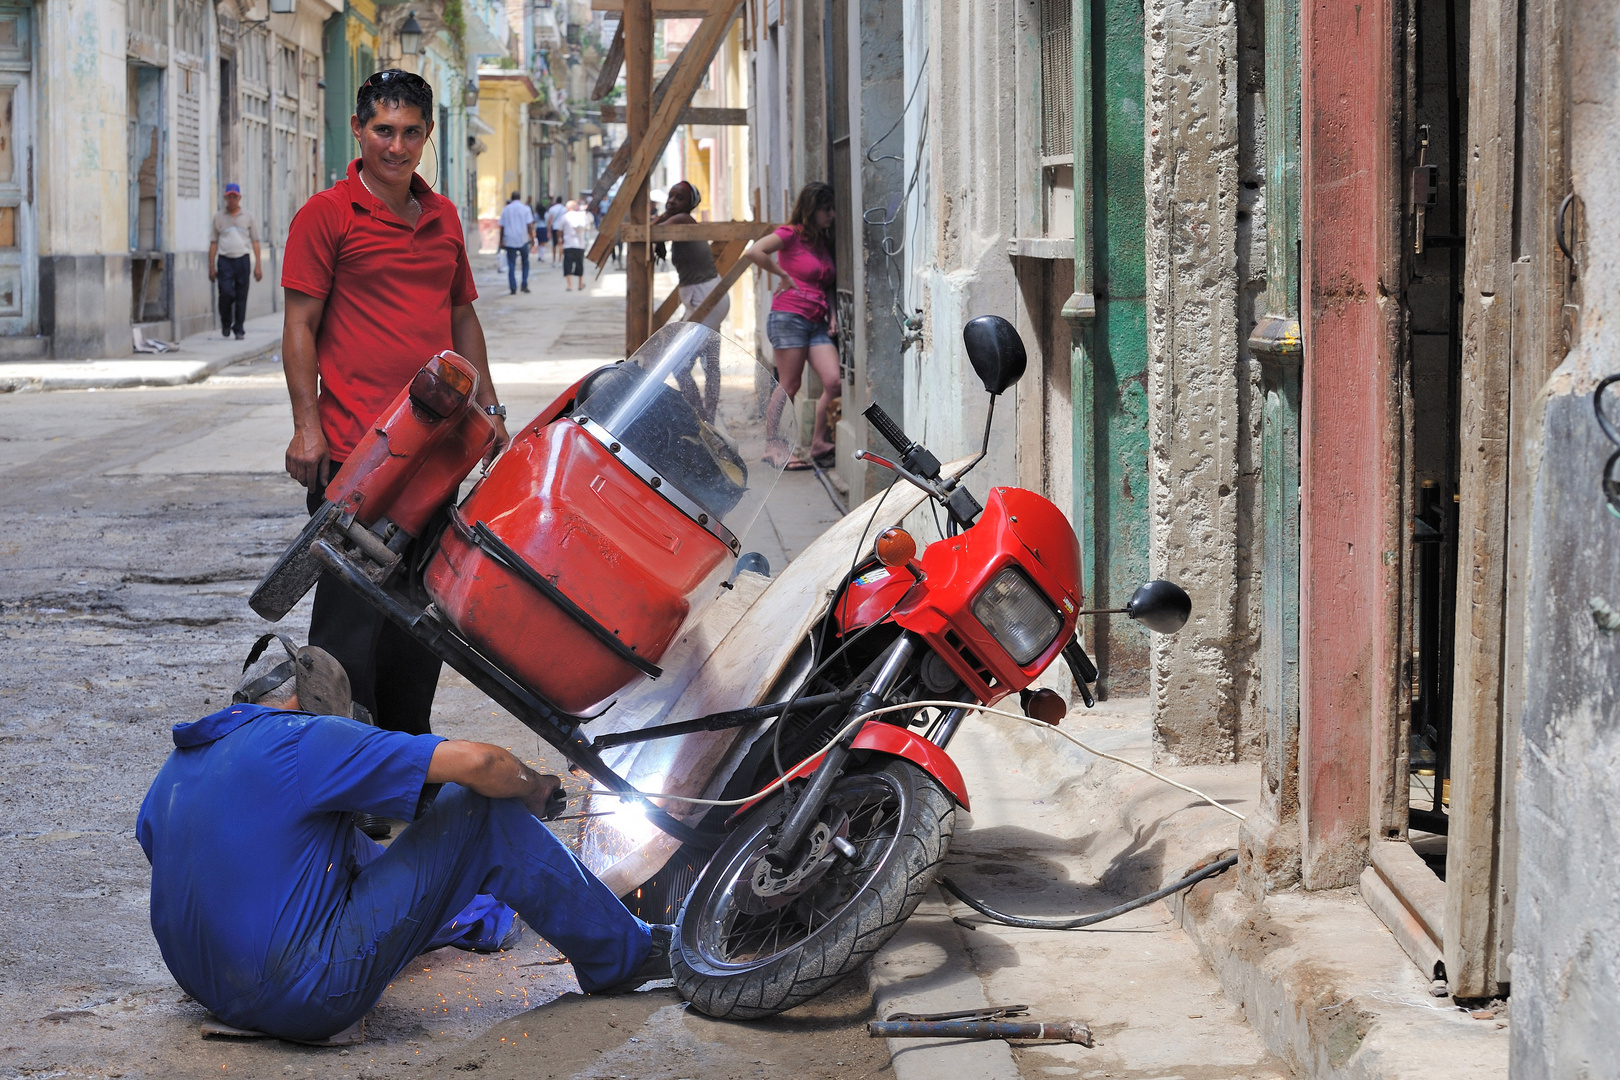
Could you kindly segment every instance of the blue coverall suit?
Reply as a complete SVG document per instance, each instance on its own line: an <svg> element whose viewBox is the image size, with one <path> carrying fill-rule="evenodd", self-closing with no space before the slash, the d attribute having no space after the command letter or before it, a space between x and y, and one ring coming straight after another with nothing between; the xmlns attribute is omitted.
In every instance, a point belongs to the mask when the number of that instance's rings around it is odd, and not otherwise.
<svg viewBox="0 0 1620 1080"><path fill-rule="evenodd" d="M383 851L351 826L356 810L406 819L414 813L438 737L381 730L344 718L235 705L172 730L176 747L154 781L137 817L137 838L152 865L151 924L165 961L181 988L229 1024L294 1039L319 1040L346 1029L374 1006L391 980L418 954L461 935L468 921L502 922L491 896L515 908L532 928L569 958L586 992L612 986L636 972L651 947L650 931L517 800L492 800L453 784L445 785L430 810Z"/></svg>

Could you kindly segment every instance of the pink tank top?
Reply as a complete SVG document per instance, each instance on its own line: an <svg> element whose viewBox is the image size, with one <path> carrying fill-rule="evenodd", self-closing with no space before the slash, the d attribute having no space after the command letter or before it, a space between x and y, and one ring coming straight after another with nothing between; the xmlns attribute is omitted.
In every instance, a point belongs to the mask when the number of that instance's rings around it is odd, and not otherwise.
<svg viewBox="0 0 1620 1080"><path fill-rule="evenodd" d="M774 231L785 242L776 255L778 265L794 280L794 287L774 295L771 311L798 314L814 322L829 323L828 295L836 284L836 269L830 252L823 252L804 242L795 226L783 226Z"/></svg>

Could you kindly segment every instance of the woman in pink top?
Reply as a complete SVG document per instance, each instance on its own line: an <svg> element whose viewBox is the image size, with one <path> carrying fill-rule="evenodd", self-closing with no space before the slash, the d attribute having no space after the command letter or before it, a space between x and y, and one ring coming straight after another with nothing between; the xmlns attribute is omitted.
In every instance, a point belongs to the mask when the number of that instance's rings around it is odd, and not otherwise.
<svg viewBox="0 0 1620 1080"><path fill-rule="evenodd" d="M766 332L773 346L779 386L767 408L767 431L776 431L786 400L795 396L800 386L807 357L824 386L816 404L811 456L816 465L828 469L834 464L834 444L827 418L832 401L842 394L838 356L834 340L838 330L833 300L836 278L831 227L835 217L833 189L823 182L811 182L801 191L788 224L754 243L744 256L776 279ZM774 439L767 445L766 461L792 469L809 469L810 463L792 459L790 446Z"/></svg>

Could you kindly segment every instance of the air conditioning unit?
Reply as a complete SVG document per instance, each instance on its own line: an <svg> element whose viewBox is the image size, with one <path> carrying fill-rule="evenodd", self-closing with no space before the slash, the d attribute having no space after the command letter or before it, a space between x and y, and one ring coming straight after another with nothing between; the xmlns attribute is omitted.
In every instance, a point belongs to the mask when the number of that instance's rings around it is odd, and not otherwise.
<svg viewBox="0 0 1620 1080"><path fill-rule="evenodd" d="M296 0L268 0L268 7L271 14L294 14L295 10Z"/></svg>

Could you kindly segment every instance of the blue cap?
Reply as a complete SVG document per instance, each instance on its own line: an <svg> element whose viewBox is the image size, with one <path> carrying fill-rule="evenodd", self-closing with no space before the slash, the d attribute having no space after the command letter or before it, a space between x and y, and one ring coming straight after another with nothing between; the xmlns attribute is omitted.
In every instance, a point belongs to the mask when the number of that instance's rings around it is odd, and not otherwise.
<svg viewBox="0 0 1620 1080"><path fill-rule="evenodd" d="M224 190L226 194L233 193L240 194L241 190L240 185L234 182L227 183Z"/></svg>

